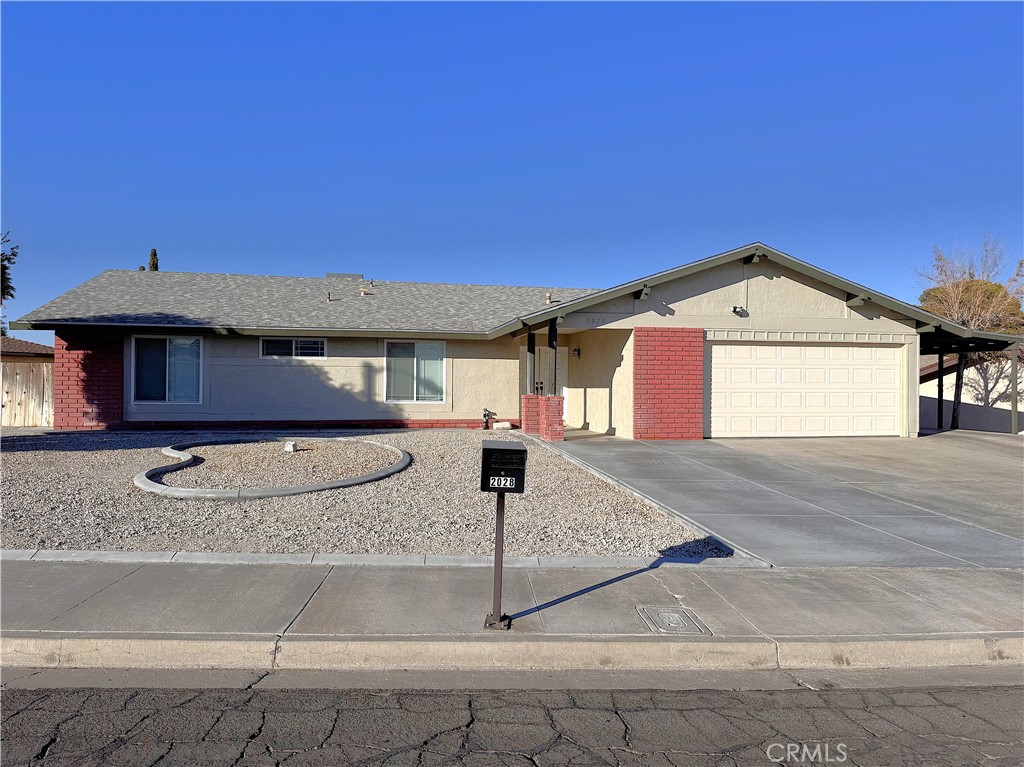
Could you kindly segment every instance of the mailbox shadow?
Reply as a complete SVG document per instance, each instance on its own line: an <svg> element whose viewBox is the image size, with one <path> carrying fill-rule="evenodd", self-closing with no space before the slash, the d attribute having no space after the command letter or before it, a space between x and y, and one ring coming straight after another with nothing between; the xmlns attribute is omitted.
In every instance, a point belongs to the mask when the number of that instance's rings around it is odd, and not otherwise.
<svg viewBox="0 0 1024 767"><path fill-rule="evenodd" d="M720 544L714 538L705 538L700 541L660 550L660 556L647 566L614 577L521 611L510 616L511 622L540 612L609 586L649 572L667 563L679 563L696 564L708 558L714 558L715 555L702 554L693 556L679 555L694 544L706 544L710 547L716 547Z"/></svg>

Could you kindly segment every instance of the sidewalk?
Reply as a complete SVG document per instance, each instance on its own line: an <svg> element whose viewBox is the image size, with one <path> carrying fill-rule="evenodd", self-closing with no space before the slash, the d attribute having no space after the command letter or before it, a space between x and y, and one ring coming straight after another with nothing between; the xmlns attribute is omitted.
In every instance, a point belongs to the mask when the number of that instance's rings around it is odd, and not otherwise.
<svg viewBox="0 0 1024 767"><path fill-rule="evenodd" d="M683 566L596 568L511 567L504 569L504 611L514 619L510 632L482 628L491 603L492 569L486 566L416 566L22 561L5 559L2 564L2 665L52 667L396 670L401 669L712 669L881 668L994 665L1019 678L1024 657L1024 579L1019 569L768 569Z"/></svg>

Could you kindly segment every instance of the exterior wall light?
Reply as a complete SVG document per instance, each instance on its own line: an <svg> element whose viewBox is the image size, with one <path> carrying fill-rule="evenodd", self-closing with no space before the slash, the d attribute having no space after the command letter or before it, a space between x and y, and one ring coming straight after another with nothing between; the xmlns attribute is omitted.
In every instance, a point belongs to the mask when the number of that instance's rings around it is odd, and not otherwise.
<svg viewBox="0 0 1024 767"><path fill-rule="evenodd" d="M580 358L581 356L581 349L578 347L572 349L572 356L575 358Z"/></svg>
<svg viewBox="0 0 1024 767"><path fill-rule="evenodd" d="M734 314L740 317L745 317L749 316L747 310L742 306L734 306L730 309Z"/></svg>

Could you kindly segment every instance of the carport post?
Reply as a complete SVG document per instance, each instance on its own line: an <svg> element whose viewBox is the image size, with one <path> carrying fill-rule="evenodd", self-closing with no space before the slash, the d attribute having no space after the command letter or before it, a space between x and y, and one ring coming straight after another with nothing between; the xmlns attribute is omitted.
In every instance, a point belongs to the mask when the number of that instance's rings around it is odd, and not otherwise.
<svg viewBox="0 0 1024 767"><path fill-rule="evenodd" d="M1018 433L1018 422L1019 414L1018 399L1019 395L1018 384L1018 345L1014 344L1011 348L1011 368L1010 372L1011 380L1011 418L1010 425L1011 433L1015 435Z"/></svg>
<svg viewBox="0 0 1024 767"><path fill-rule="evenodd" d="M938 356L937 395L937 430L942 430L944 417L944 388L943 384L944 364L944 353L940 351Z"/></svg>

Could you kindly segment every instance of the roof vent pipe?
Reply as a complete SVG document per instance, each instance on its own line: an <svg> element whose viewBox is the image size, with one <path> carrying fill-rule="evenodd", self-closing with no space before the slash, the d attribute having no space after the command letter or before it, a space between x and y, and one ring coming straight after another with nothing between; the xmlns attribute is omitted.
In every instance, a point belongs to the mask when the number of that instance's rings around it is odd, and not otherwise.
<svg viewBox="0 0 1024 767"><path fill-rule="evenodd" d="M554 303L551 292L547 292L549 293L546 293L546 303L547 305L551 305Z"/></svg>

